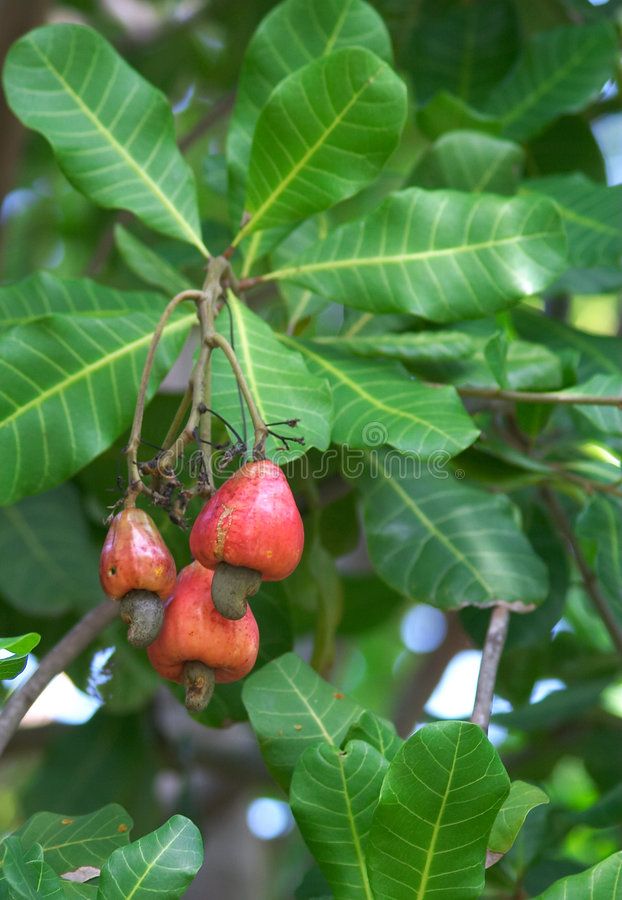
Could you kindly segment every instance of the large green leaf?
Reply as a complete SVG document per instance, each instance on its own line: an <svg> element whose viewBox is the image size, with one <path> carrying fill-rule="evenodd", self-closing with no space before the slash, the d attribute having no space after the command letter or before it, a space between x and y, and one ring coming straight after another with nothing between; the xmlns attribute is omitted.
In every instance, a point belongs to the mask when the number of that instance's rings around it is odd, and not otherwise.
<svg viewBox="0 0 622 900"><path fill-rule="evenodd" d="M176 145L172 113L164 96L132 69L95 30L72 24L55 24L32 31L15 43L9 52L4 70L4 85L9 105L25 125L42 133L51 144L64 172L76 186L100 206L128 209L156 230L195 245L203 255L209 254L201 239L194 178Z"/></svg>
<svg viewBox="0 0 622 900"><path fill-rule="evenodd" d="M137 238L121 225L117 224L114 231L115 243L119 252L129 269L146 283L173 296L179 292L195 286L177 269L161 256Z"/></svg>
<svg viewBox="0 0 622 900"><path fill-rule="evenodd" d="M250 223L237 235L236 243L249 232L297 221L331 206L355 193L374 179L397 144L406 117L406 88L387 64L370 52L361 48L343 48L311 63L289 76L272 93L257 122L250 157L246 207L251 215ZM377 125L378 117L382 117L382 128Z"/></svg>
<svg viewBox="0 0 622 900"><path fill-rule="evenodd" d="M523 166L524 152L518 144L475 131L462 130L448 132L439 137L415 170L413 182L426 188L448 188L468 192L485 192L510 195L515 193Z"/></svg>
<svg viewBox="0 0 622 900"><path fill-rule="evenodd" d="M132 897L153 896L167 898L177 898L182 896L203 863L203 841L199 829L187 818L181 815L175 815L159 828L127 846L115 850L102 868L98 896L102 900L127 900Z"/></svg>
<svg viewBox="0 0 622 900"><path fill-rule="evenodd" d="M388 444L398 449L415 453L424 459L441 450L453 456L474 442L479 434L452 387L434 388L418 383L401 367L388 361L356 359L315 344L307 344L284 338L288 345L300 349L312 372L327 379L332 388L334 409L338 411L333 424L332 441L354 448L369 448Z"/></svg>
<svg viewBox="0 0 622 900"><path fill-rule="evenodd" d="M336 900L373 899L365 859L366 842L372 817L388 765L383 755L364 741L356 740L348 742L344 749L324 743L307 748L296 764L292 778L289 798L292 811L305 841L332 888Z"/></svg>
<svg viewBox="0 0 622 900"><path fill-rule="evenodd" d="M509 137L521 140L537 133L544 126L564 113L574 112L582 109L597 96L614 72L618 53L616 33L612 23L602 21L587 25L569 25L536 34L515 67L493 91L484 108L488 113L500 116L504 132Z"/></svg>
<svg viewBox="0 0 622 900"><path fill-rule="evenodd" d="M29 276L21 281L0 287L0 327L4 328L16 325L24 325L38 318L53 314L67 314L73 317L92 316L98 317L117 316L131 312L154 311L162 307L162 296L151 292L121 291L98 284L90 279L60 279L51 273L43 271Z"/></svg>
<svg viewBox="0 0 622 900"><path fill-rule="evenodd" d="M543 601L547 590L546 569L515 522L515 510L506 497L493 495L463 483L439 461L426 472L415 459L396 458L394 454L370 454L368 473L358 481L363 498L364 524L370 556L377 572L391 586L412 598L444 608L456 608L466 605L488 605L497 600L526 604Z"/></svg>
<svg viewBox="0 0 622 900"><path fill-rule="evenodd" d="M2 656L0 659L0 680L9 680L14 678L23 671L27 663L28 654L37 646L41 638L39 634L32 632L21 636L6 638L0 638L0 650L7 652L10 656Z"/></svg>
<svg viewBox="0 0 622 900"><path fill-rule="evenodd" d="M493 3L480 0L467 3L457 3L453 0L424 0L417 6L417 19L408 53L416 97L419 102L427 100L442 89L451 91L461 98L475 102L485 99L491 89L507 72L518 52L519 31L515 7L511 0L497 0Z"/></svg>
<svg viewBox="0 0 622 900"><path fill-rule="evenodd" d="M373 819L368 841L368 865L374 900L421 900L433 896L449 900L480 897L484 886L484 869L487 840L498 810L509 791L509 779L495 749L478 726L459 722L447 722L426 726L409 739L391 763Z"/></svg>
<svg viewBox="0 0 622 900"><path fill-rule="evenodd" d="M622 900L622 852L617 852L581 874L569 876L558 881L538 896L534 900L571 900L585 898L592 900Z"/></svg>
<svg viewBox="0 0 622 900"><path fill-rule="evenodd" d="M134 823L122 806L112 803L92 813L80 816L70 816L49 812L36 813L16 832L25 850L36 844L42 847L45 860L57 873L62 874L84 866L101 867L115 849L129 843L129 833Z"/></svg>
<svg viewBox="0 0 622 900"><path fill-rule="evenodd" d="M58 615L71 608L86 609L103 597L98 577L99 554L89 534L89 525L76 490L72 485L66 484L38 496L25 498L19 504L0 508L0 553L12 562L3 579L2 594L16 608L29 615L51 616Z"/></svg>
<svg viewBox="0 0 622 900"><path fill-rule="evenodd" d="M279 426L275 429L280 434L304 437L305 445L291 444L289 451L279 450L279 459L289 459L304 453L306 447L326 448L330 441L331 399L327 384L309 373L300 354L283 346L269 325L230 293L228 300L229 314L226 308L220 313L217 326L224 336L230 339L228 314L233 324L233 340L238 359L260 412L266 422L281 422L293 419L300 419L298 427ZM213 354L213 402L216 411L242 432L240 404L236 381L223 353L218 351ZM268 447L273 452L282 445L275 438L269 438Z"/></svg>
<svg viewBox="0 0 622 900"><path fill-rule="evenodd" d="M374 312L409 312L440 323L482 317L516 304L523 296L538 292L565 269L563 225L553 202L544 199L502 198L491 195L473 196L451 191L426 191L413 187L388 197L378 210L362 220L347 223L308 250L289 265L266 276L269 280L289 279L346 305Z"/></svg>
<svg viewBox="0 0 622 900"><path fill-rule="evenodd" d="M278 782L287 788L297 760L307 748L324 742L339 747L350 725L363 712L359 706L321 678L295 654L288 653L269 663L246 680L243 690L243 700L268 767Z"/></svg>
<svg viewBox="0 0 622 900"><path fill-rule="evenodd" d="M52 316L9 329L0 336L0 455L4 461L0 482L0 504L5 505L53 486L69 477L113 443L131 420L142 367L157 320L157 314L133 313L113 318L71 318L67 316ZM149 394L153 394L158 382L169 370L195 317L193 312L176 316L167 325L154 368Z"/></svg>
<svg viewBox="0 0 622 900"><path fill-rule="evenodd" d="M506 854L512 846L530 811L540 805L549 803L549 798L540 788L522 781L512 781L510 791L498 812L493 825L488 842L488 849L494 853Z"/></svg>
<svg viewBox="0 0 622 900"><path fill-rule="evenodd" d="M613 497L595 496L581 513L577 521L577 533L590 549L599 582L605 590L615 615L622 623L622 504Z"/></svg>
<svg viewBox="0 0 622 900"><path fill-rule="evenodd" d="M258 118L272 91L282 80L308 63L338 49L353 46L365 47L387 62L391 61L391 42L385 26L377 11L361 0L328 0L310 5L307 0L289 0L276 6L261 22L247 49L237 88L235 105L227 137L227 152L233 221L239 221L243 208L244 192L254 130Z"/></svg>
<svg viewBox="0 0 622 900"><path fill-rule="evenodd" d="M14 835L8 837L0 847L0 896L9 900L46 900L51 897L60 900L64 897L62 882L44 859L42 848L37 843L25 851L18 837Z"/></svg>
<svg viewBox="0 0 622 900"><path fill-rule="evenodd" d="M622 257L622 185L610 187L593 183L579 172L569 175L562 175L528 181L520 189L521 194L530 195L535 192L551 197L556 202L565 225L568 239L568 254L572 265L579 267L588 267L604 265L619 265Z"/></svg>

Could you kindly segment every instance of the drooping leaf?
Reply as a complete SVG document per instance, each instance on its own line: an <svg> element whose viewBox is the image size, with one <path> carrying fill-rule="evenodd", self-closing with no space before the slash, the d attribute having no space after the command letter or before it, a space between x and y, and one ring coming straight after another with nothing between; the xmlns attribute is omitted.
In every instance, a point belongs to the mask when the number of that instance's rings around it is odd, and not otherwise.
<svg viewBox="0 0 622 900"><path fill-rule="evenodd" d="M102 867L98 895L103 900L122 900L143 894L174 898L182 896L203 863L203 841L199 829L187 817L175 815L159 828L125 847L117 848Z"/></svg>
<svg viewBox="0 0 622 900"><path fill-rule="evenodd" d="M602 21L580 26L570 25L538 33L534 36L516 65L492 92L484 107L485 111L500 118L506 135L511 138L521 140L537 133L544 126L564 113L579 111L597 96L614 71L618 51L615 30L610 22Z"/></svg>
<svg viewBox="0 0 622 900"><path fill-rule="evenodd" d="M512 781L510 791L497 814L488 841L488 848L491 852L506 854L512 846L529 812L536 807L549 802L549 798L540 788L522 781Z"/></svg>
<svg viewBox="0 0 622 900"><path fill-rule="evenodd" d="M395 589L414 599L448 609L469 605L490 605L495 599L522 604L537 603L545 598L547 587L546 569L515 522L515 510L505 496L493 495L463 483L437 459L434 471L425 471L415 460L380 454L369 456L369 467L365 476L356 481L363 498L364 524L371 560L378 574Z"/></svg>
<svg viewBox="0 0 622 900"><path fill-rule="evenodd" d="M265 760L272 774L281 785L287 786L297 761L307 748L324 742L339 747L350 725L362 713L360 707L321 678L295 654L289 653L269 663L246 680L243 691L243 699Z"/></svg>
<svg viewBox="0 0 622 900"><path fill-rule="evenodd" d="M365 857L367 838L372 817L388 765L382 754L364 741L356 740L348 742L344 749L324 743L307 748L298 761L293 773L289 797L291 808L304 839L330 885L336 900L348 900L356 898L372 898Z"/></svg>
<svg viewBox="0 0 622 900"><path fill-rule="evenodd" d="M0 380L3 386L0 396L0 454L5 461L0 478L0 504L14 503L21 498L50 488L69 477L113 443L131 419L141 370L157 320L157 314L131 313L121 317L93 318L72 318L65 316L52 316L9 329L0 336ZM149 396L153 395L157 383L170 368L194 320L194 312L173 317L166 327L154 367Z"/></svg>
<svg viewBox="0 0 622 900"><path fill-rule="evenodd" d="M312 372L327 380L332 390L334 407L338 414L333 422L332 441L354 448L378 447L387 444L401 450L416 453L423 458L440 451L454 456L476 440L478 433L453 388L432 388L418 383L401 367L389 362L374 360L364 361L311 344L281 338L289 345L301 351Z"/></svg>
<svg viewBox="0 0 622 900"><path fill-rule="evenodd" d="M290 279L345 305L374 312L409 312L439 323L486 316L514 305L526 295L538 292L563 271L565 239L561 220L553 203L546 200L504 199L491 195L472 196L452 191L428 191L412 188L389 196L379 209L366 218L343 225L284 268L271 273L267 279Z"/></svg>
<svg viewBox="0 0 622 900"><path fill-rule="evenodd" d="M51 897L60 900L64 897L61 881L53 870L44 860L41 845L33 844L26 852L17 836L11 835L0 846L0 894L8 900L46 900Z"/></svg>
<svg viewBox="0 0 622 900"><path fill-rule="evenodd" d="M424 0L417 9L417 25L414 29L408 52L409 70L412 72L417 102L424 102L441 90L448 90L462 99L477 103L486 98L490 90L506 74L518 52L519 32L515 7L510 0L498 0L493 4L480 0L466 4L455 3L451 0Z"/></svg>
<svg viewBox="0 0 622 900"><path fill-rule="evenodd" d="M373 8L361 0L352 0L346 6L339 0L330 0L310 6L306 0L288 0L276 7L264 18L247 48L236 92L236 101L227 137L227 154L232 205L232 221L239 221L243 208L244 192L254 130L257 120L273 89L288 76L308 63L336 50L354 46L365 47L387 62L391 62L391 42L383 21Z"/></svg>
<svg viewBox="0 0 622 900"><path fill-rule="evenodd" d="M562 175L530 180L521 187L521 193L530 196L533 192L551 197L557 204L566 228L568 240L568 253L571 263L577 267L591 267L603 265L619 265L622 257L622 223L620 213L622 202L622 186L608 187L590 182L584 175L576 173L572 175Z"/></svg>
<svg viewBox="0 0 622 900"><path fill-rule="evenodd" d="M9 105L25 125L42 133L52 146L62 169L75 186L100 206L128 209L155 230L193 244L204 256L209 255L201 239L194 178L176 145L172 113L164 96L134 71L96 31L83 26L63 23L35 29L16 42L9 52L3 73L4 85Z"/></svg>
<svg viewBox="0 0 622 900"><path fill-rule="evenodd" d="M0 552L13 563L6 571L2 588L3 596L16 608L27 614L46 616L58 615L71 608L87 609L103 597L97 573L99 554L89 535L89 525L75 488L67 484L38 496L26 498L16 505L0 508Z"/></svg>
<svg viewBox="0 0 622 900"><path fill-rule="evenodd" d="M0 638L0 649L11 654L10 656L4 656L0 657L0 680L9 680L14 678L23 671L27 663L28 654L38 645L41 636L34 632L15 637L5 638Z"/></svg>
<svg viewBox="0 0 622 900"><path fill-rule="evenodd" d="M101 867L115 849L129 843L129 834L133 826L132 819L120 805L112 803L90 814L79 816L71 816L49 812L35 813L16 833L26 851L33 845L41 845L46 862L59 874L74 870L82 866Z"/></svg>
<svg viewBox="0 0 622 900"><path fill-rule="evenodd" d="M21 281L0 287L0 328L7 328L16 325L25 325L34 320L51 314L65 314L74 317L113 317L132 312L144 312L155 311L162 308L162 297L152 292L122 291L98 284L90 279L60 279L51 273L43 271L29 276Z"/></svg>
<svg viewBox="0 0 622 900"><path fill-rule="evenodd" d="M227 308L218 317L218 328L229 341L229 314L233 325L234 344L238 359L261 415L267 423L299 419L298 427L278 426L274 429L279 434L304 437L304 446L293 443L288 451L278 449L279 460L291 459L303 453L307 447L327 448L330 440L331 400L327 386L319 379L310 374L300 354L284 347L268 324L230 293ZM213 353L213 391L215 410L242 432L240 402L236 382L228 362L221 350ZM282 443L274 438L269 438L268 448L273 456Z"/></svg>
<svg viewBox="0 0 622 900"><path fill-rule="evenodd" d="M377 715L369 710L364 710L360 717L353 723L349 730L344 743L351 741L364 741L377 749L390 763L404 742L398 735L392 722Z"/></svg>
<svg viewBox="0 0 622 900"><path fill-rule="evenodd" d="M473 193L485 192L510 195L515 193L524 161L524 152L518 144L475 131L462 130L448 132L440 136L417 167L413 177L414 183L428 189L447 188Z"/></svg>
<svg viewBox="0 0 622 900"><path fill-rule="evenodd" d="M183 290L195 287L183 274L160 255L155 252L121 225L117 224L114 231L115 244L128 268L136 275L146 283L167 293L172 297Z"/></svg>
<svg viewBox="0 0 622 900"><path fill-rule="evenodd" d="M355 193L374 179L397 144L406 117L406 92L404 84L386 64L371 52L360 48L344 48L306 65L279 84L270 96L257 121L250 157L246 207L251 215L250 223L238 234L237 242L249 232L294 222L327 208ZM382 128L375 123L380 115L382 119Z"/></svg>
<svg viewBox="0 0 622 900"><path fill-rule="evenodd" d="M534 900L571 900L571 898L590 898L590 900L620 900L622 896L622 852L617 852L581 874L569 876L558 881L538 896Z"/></svg>
<svg viewBox="0 0 622 900"><path fill-rule="evenodd" d="M459 722L446 722L426 726L408 740L391 763L373 819L368 841L368 866L373 895L376 900L403 900L425 896L477 898L484 888L484 865L487 840L496 815L509 790L509 778L495 750L478 726Z"/></svg>
<svg viewBox="0 0 622 900"><path fill-rule="evenodd" d="M622 506L616 498L602 495L593 497L577 519L577 532L590 548L599 582L605 590L614 615L622 622Z"/></svg>

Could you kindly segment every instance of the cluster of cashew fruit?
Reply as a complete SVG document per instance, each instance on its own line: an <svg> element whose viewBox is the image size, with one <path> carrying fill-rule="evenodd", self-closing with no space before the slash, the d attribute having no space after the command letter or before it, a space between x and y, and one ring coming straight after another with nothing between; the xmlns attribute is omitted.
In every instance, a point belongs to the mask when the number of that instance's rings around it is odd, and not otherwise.
<svg viewBox="0 0 622 900"><path fill-rule="evenodd" d="M195 713L207 707L216 683L231 682L242 678L254 667L259 647L259 629L247 600L257 592L262 581L284 580L295 569L302 555L304 536L302 521L284 473L269 460L245 463L205 504L190 533L190 547L195 560L177 575L174 560L149 514L135 507L126 508L113 518L103 547L100 562L100 579L105 592L120 603L121 618L128 624L128 641L136 647L146 647L152 666L166 679L186 685L186 707Z"/></svg>

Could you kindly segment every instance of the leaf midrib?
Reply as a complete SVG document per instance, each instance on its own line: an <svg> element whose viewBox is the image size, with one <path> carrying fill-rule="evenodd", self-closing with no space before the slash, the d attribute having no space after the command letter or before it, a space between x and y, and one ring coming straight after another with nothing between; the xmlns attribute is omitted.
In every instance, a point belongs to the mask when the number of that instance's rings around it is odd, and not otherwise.
<svg viewBox="0 0 622 900"><path fill-rule="evenodd" d="M450 768L448 771L447 788L443 795L437 817L433 827L432 835L429 843L427 856L419 887L417 894L417 900L424 900L436 846L439 837L442 821L449 796L451 792L462 731L462 728L455 743L453 759Z"/></svg>
<svg viewBox="0 0 622 900"><path fill-rule="evenodd" d="M337 749L336 754L342 785L346 811L356 857L361 874L362 887L363 887L367 900L374 900L369 880L366 863L365 856L362 849L361 842L356 821L353 812L346 778L340 750Z"/></svg>

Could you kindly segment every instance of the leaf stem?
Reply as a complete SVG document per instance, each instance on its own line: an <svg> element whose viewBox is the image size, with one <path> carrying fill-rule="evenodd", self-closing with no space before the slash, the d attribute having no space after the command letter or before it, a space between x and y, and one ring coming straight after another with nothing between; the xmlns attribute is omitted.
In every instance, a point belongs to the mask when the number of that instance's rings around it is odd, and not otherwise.
<svg viewBox="0 0 622 900"><path fill-rule="evenodd" d="M456 386L456 390L461 396L488 399L495 399L519 402L553 404L614 406L622 409L622 396L602 396L566 393L560 392L532 392L494 388L481 388L466 386ZM442 387L447 386L437 383L427 383L432 387Z"/></svg>
<svg viewBox="0 0 622 900"><path fill-rule="evenodd" d="M0 756L4 751L7 745L17 730L22 719L30 707L54 677L66 669L106 626L110 624L118 614L120 605L110 600L105 600L91 610L69 631L61 639L41 661L35 673L10 695L0 712Z"/></svg>
<svg viewBox="0 0 622 900"><path fill-rule="evenodd" d="M483 649L477 685L475 702L471 722L480 726L487 735L488 732L495 686L499 664L507 636L510 618L510 610L505 604L499 604L493 608Z"/></svg>

